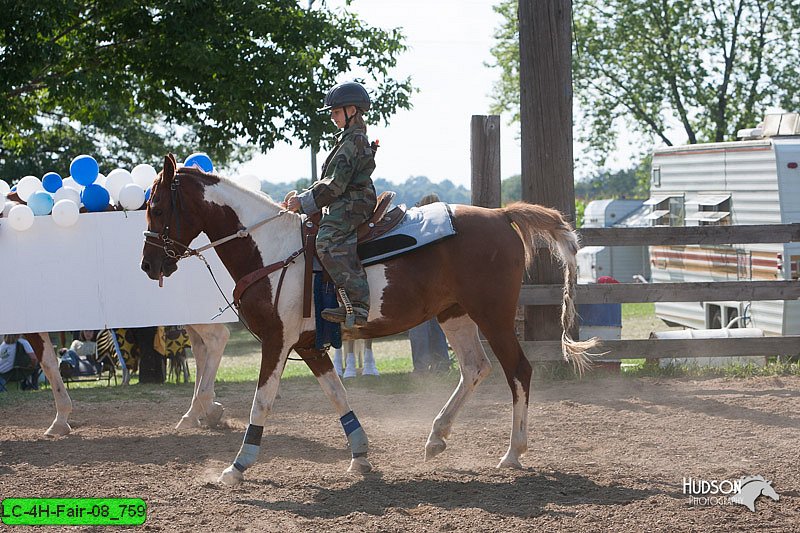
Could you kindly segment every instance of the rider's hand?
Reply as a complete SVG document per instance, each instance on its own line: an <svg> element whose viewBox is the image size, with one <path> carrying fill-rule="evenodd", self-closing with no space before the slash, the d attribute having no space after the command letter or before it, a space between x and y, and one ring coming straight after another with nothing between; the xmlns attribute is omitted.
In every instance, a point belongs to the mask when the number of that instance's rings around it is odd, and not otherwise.
<svg viewBox="0 0 800 533"><path fill-rule="evenodd" d="M296 197L290 197L286 203L286 209L292 212L299 212L301 208L300 200Z"/></svg>

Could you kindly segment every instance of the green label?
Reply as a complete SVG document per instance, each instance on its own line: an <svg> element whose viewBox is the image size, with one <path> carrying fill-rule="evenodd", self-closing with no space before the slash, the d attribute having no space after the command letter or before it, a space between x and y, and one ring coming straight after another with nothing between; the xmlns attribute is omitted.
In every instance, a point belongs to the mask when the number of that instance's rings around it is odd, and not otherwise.
<svg viewBox="0 0 800 533"><path fill-rule="evenodd" d="M1 522L7 525L111 525L134 526L141 525L145 522L147 514L147 505L143 499L135 498L4 498L2 502Z"/></svg>

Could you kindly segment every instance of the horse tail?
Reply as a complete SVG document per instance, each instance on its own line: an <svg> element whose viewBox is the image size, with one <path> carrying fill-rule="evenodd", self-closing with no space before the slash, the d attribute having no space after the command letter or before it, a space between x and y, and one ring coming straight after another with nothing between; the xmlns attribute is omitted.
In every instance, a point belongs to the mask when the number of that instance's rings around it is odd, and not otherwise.
<svg viewBox="0 0 800 533"><path fill-rule="evenodd" d="M521 202L515 202L501 209L511 222L521 238L524 247L526 268L530 270L536 253L536 248L539 243L547 244L559 259L563 266L564 279L561 321L562 329L562 352L565 360L572 363L577 372L581 374L592 365L587 351L599 344L596 338L585 341L574 341L569 334L575 320L576 312L574 304L574 288L577 278L577 268L576 255L580 246L578 236L559 211L538 205Z"/></svg>

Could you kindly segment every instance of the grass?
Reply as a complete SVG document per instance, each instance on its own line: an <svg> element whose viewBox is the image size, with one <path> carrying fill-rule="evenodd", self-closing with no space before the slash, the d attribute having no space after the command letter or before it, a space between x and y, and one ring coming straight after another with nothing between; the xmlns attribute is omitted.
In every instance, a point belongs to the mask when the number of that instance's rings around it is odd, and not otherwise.
<svg viewBox="0 0 800 533"><path fill-rule="evenodd" d="M459 379L457 364L448 374L433 376L412 375L411 347L405 334L374 340L373 349L381 376L377 378L365 377L347 381L348 388L364 388L380 393L407 392L430 386L435 382L445 381L454 385ZM771 358L765 366L734 364L722 368L700 367L696 364L660 366L647 364L645 359L622 360L622 375L632 377L734 377L800 375L800 364ZM237 324L232 324L230 338L216 378L221 391L232 384L247 383L257 384L260 365L260 345L246 329ZM622 339L646 338L651 331L661 331L671 329L654 316L654 304L650 303L622 304ZM138 385L138 377L134 375L131 380L132 387L114 387L115 394L123 394L124 399L158 401L158 397L168 390L169 395L184 395L191 398L195 376L195 364L190 362L190 383L155 385ZM79 401L96 401L105 398L106 382L69 383L70 396ZM534 364L535 379L545 381L573 379L575 374L568 365ZM301 361L289 360L282 378L316 381L307 366ZM35 396L18 391L10 384L8 393L0 395L1 402L24 402ZM502 373L495 370L488 379L504 379ZM584 377L603 376L603 372L595 372Z"/></svg>

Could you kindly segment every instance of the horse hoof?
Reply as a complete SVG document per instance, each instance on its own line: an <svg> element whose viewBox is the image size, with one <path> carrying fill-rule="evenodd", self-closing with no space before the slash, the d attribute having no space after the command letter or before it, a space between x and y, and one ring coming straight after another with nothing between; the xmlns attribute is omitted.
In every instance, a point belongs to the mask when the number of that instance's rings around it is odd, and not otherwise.
<svg viewBox="0 0 800 533"><path fill-rule="evenodd" d="M446 443L442 439L434 440L429 438L425 448L425 460L427 461L432 459L443 452L446 448Z"/></svg>
<svg viewBox="0 0 800 533"><path fill-rule="evenodd" d="M217 402L213 402L206 415L206 423L208 427L212 428L217 426L220 422L224 413L224 408L221 404Z"/></svg>
<svg viewBox="0 0 800 533"><path fill-rule="evenodd" d="M498 469L503 468L518 469L522 469L523 467L518 458L506 456L505 455L497 466Z"/></svg>
<svg viewBox="0 0 800 533"><path fill-rule="evenodd" d="M45 433L45 436L52 437L60 437L68 435L71 431L70 425L66 422L54 421Z"/></svg>
<svg viewBox="0 0 800 533"><path fill-rule="evenodd" d="M372 466L369 462L365 457L358 457L352 459L349 467L347 472L354 473L359 473L363 474L372 471Z"/></svg>
<svg viewBox="0 0 800 533"><path fill-rule="evenodd" d="M238 470L232 465L223 471L218 480L218 482L231 487L236 486L243 482L243 473Z"/></svg>
<svg viewBox="0 0 800 533"><path fill-rule="evenodd" d="M177 424L175 428L177 431L181 431L190 429L200 427L200 423L197 417L192 416L184 415L181 419Z"/></svg>

